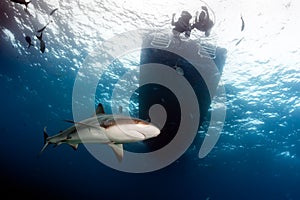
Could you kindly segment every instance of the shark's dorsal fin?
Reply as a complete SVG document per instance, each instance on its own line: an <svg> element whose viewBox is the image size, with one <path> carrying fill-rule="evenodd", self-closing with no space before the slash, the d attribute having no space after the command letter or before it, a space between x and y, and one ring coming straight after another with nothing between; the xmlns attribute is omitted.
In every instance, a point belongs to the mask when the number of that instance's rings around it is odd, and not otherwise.
<svg viewBox="0 0 300 200"><path fill-rule="evenodd" d="M107 144L111 147L115 154L119 162L121 162L123 158L123 153L124 155L123 150L123 144L108 143L110 144Z"/></svg>
<svg viewBox="0 0 300 200"><path fill-rule="evenodd" d="M102 104L100 103L99 103L96 110L96 115L103 114L105 114L104 108Z"/></svg>

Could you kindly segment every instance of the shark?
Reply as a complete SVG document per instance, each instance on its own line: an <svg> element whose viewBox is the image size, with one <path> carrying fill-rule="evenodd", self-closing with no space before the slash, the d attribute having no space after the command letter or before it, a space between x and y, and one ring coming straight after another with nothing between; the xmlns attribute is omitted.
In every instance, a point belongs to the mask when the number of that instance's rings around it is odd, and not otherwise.
<svg viewBox="0 0 300 200"><path fill-rule="evenodd" d="M44 150L51 144L57 146L65 143L71 146L75 150L77 150L79 144L88 143L93 143L106 144L110 146L115 154L118 160L122 161L124 155L123 150L123 144L128 143L141 141L158 136L160 133L160 129L152 123L137 118L133 118L126 116L120 115L106 114L104 110L103 105L99 103L96 110L95 114L89 118L83 120L79 122L77 122L70 120L65 120L65 121L73 124L73 125L57 134L53 136L48 136L45 126L44 131L44 145L39 154L40 156Z"/></svg>

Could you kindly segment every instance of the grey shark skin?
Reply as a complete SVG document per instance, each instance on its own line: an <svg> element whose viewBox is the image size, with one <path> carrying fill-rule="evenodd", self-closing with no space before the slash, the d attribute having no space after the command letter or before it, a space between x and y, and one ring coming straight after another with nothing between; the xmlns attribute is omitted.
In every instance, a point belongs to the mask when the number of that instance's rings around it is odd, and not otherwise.
<svg viewBox="0 0 300 200"><path fill-rule="evenodd" d="M84 143L91 143L108 144L113 150L119 161L121 161L123 157L123 144L126 143L141 141L158 136L160 134L160 130L152 124L143 120L119 115L111 115L105 114L102 104L99 104L96 111L95 115L82 121L78 122L74 122L70 120L64 120L66 121L75 124L70 127L56 135L49 137L46 131L46 126L44 129L44 146L39 154L43 152L49 144L53 144L57 146L64 143L68 144L75 150L77 150L79 144Z"/></svg>

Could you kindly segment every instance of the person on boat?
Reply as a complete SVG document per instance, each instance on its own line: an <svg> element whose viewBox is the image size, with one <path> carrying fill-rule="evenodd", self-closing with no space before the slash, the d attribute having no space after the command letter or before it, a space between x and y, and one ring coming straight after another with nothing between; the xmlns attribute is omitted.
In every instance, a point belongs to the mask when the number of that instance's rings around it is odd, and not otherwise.
<svg viewBox="0 0 300 200"><path fill-rule="evenodd" d="M190 22L189 22L192 17L190 13L187 11L182 11L181 16L176 23L174 20L175 14L175 12L172 17L172 21L171 24L176 27L173 28L173 33L175 36L179 36L181 32L182 33L185 33L185 37L189 37L190 35L191 30L191 26Z"/></svg>
<svg viewBox="0 0 300 200"><path fill-rule="evenodd" d="M210 34L210 32L214 24L214 22L210 19L208 10L206 6L201 6L202 10L198 18L197 19L198 14L198 10L196 14L195 22L192 26L191 29L195 28L199 30L200 31L205 32L205 36L207 36L207 38Z"/></svg>

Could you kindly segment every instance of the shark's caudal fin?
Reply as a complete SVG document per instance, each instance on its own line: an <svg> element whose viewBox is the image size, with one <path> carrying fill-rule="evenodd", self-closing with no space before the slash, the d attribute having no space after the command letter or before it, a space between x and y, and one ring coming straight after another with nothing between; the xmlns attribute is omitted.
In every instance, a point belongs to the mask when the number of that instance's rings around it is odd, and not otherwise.
<svg viewBox="0 0 300 200"><path fill-rule="evenodd" d="M108 145L111 147L115 154L119 162L120 162L122 161L124 152L123 151L123 144L119 144L109 143Z"/></svg>
<svg viewBox="0 0 300 200"><path fill-rule="evenodd" d="M38 155L41 155L46 148L49 144L49 142L47 142L47 138L49 137L46 130L46 126L44 129L43 135L44 133L44 145L42 149L41 150Z"/></svg>

